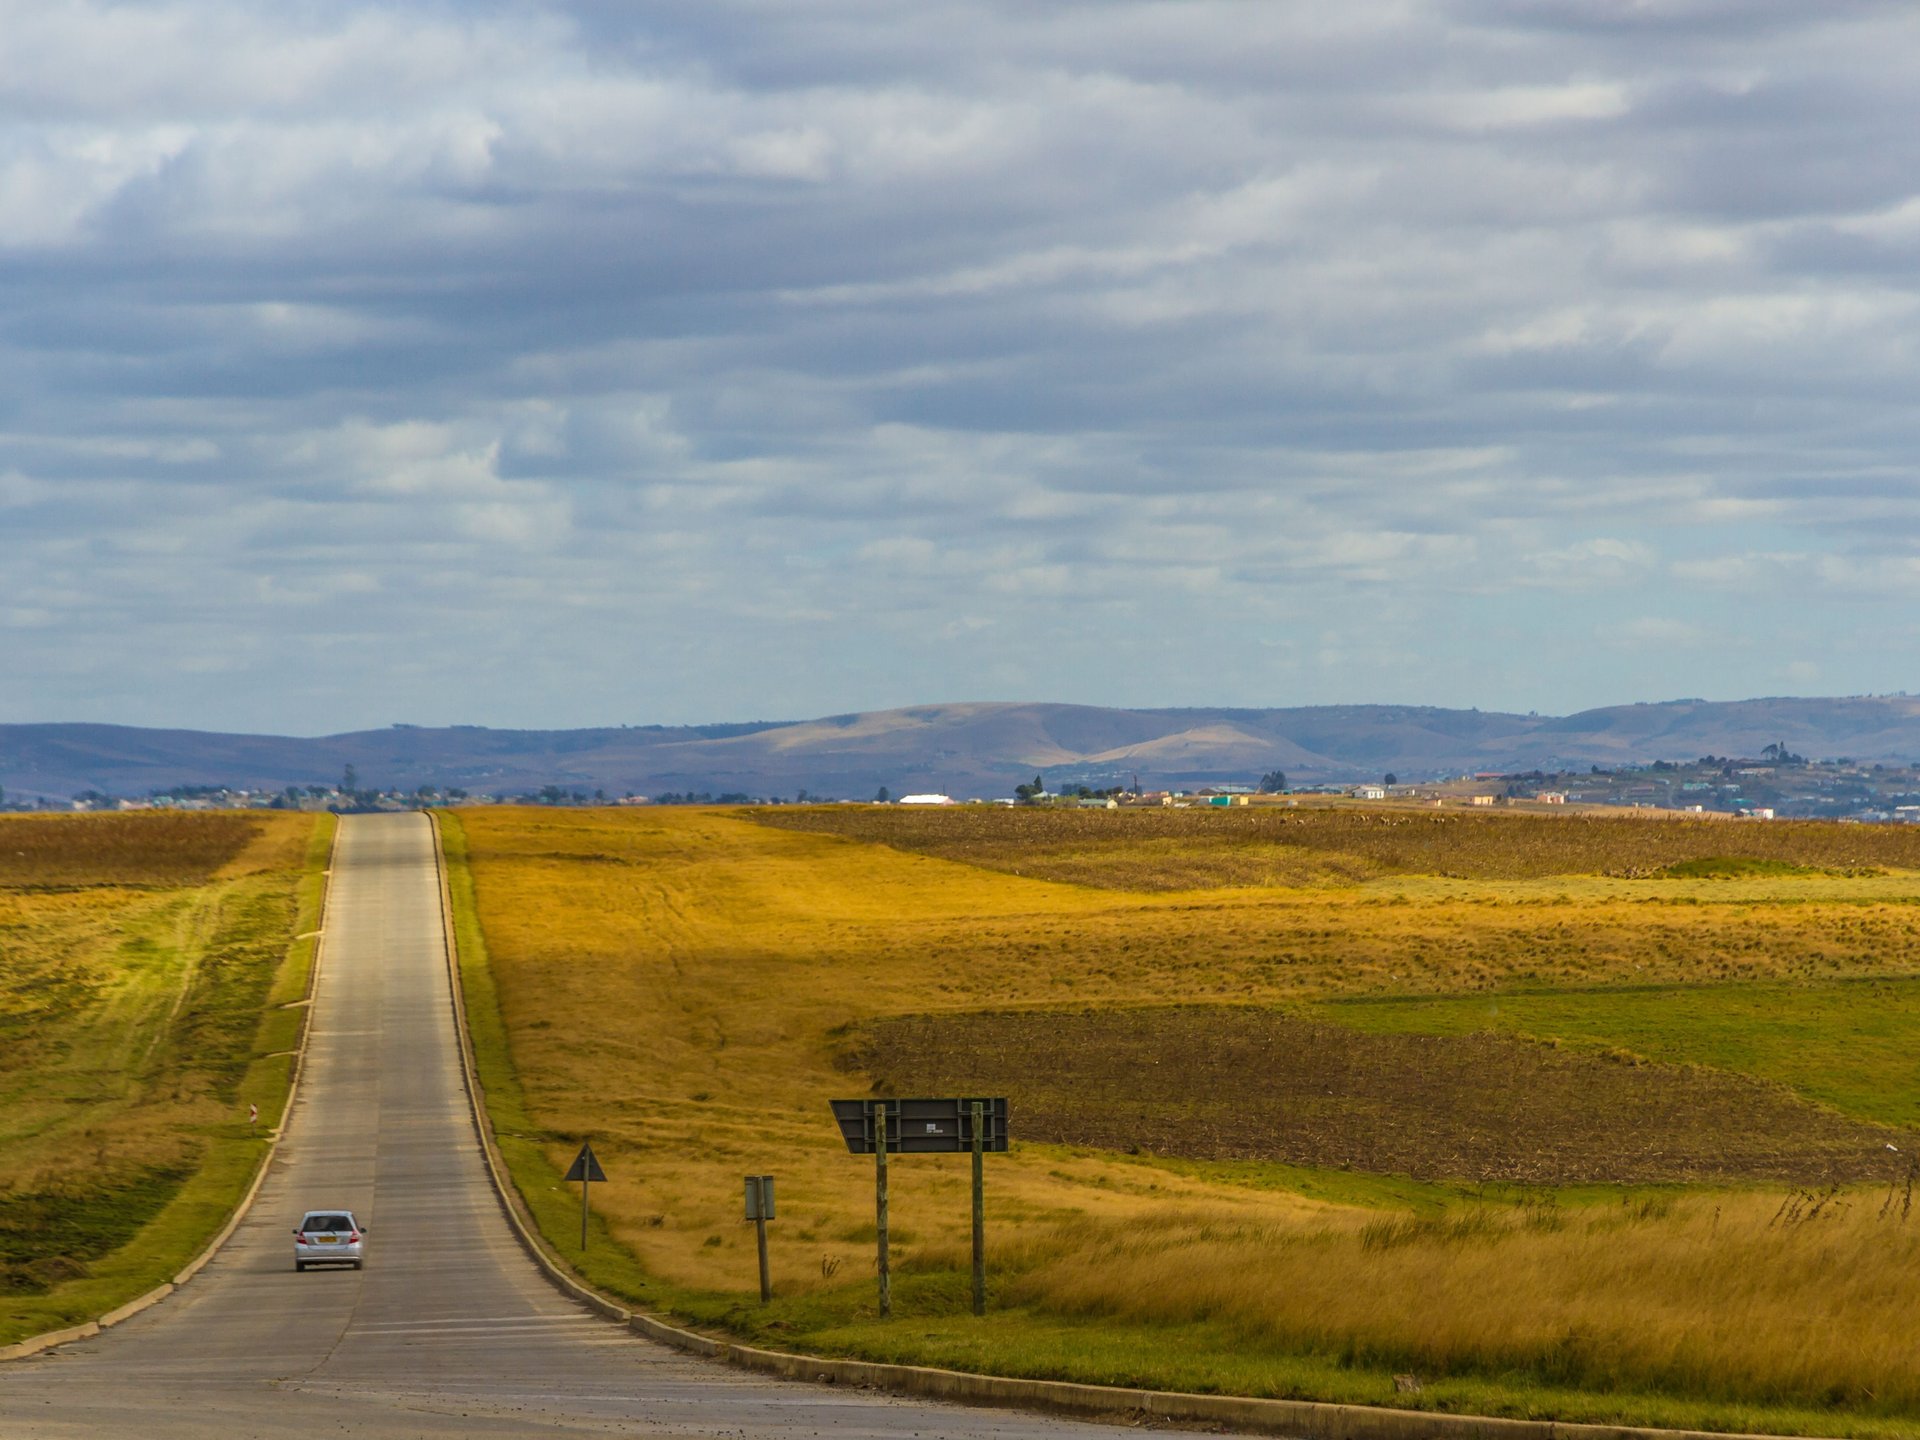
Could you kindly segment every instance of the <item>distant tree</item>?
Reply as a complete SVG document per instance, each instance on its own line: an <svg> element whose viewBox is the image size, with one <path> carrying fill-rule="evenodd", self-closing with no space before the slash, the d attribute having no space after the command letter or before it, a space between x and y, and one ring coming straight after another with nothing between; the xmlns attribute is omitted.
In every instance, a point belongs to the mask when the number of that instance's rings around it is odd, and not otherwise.
<svg viewBox="0 0 1920 1440"><path fill-rule="evenodd" d="M1390 787L1398 784L1398 780L1397 775L1393 772L1387 772L1384 776L1384 784Z"/></svg>
<svg viewBox="0 0 1920 1440"><path fill-rule="evenodd" d="M1259 790L1263 793L1284 793L1288 787L1287 777L1284 771L1276 769L1266 773L1259 782Z"/></svg>
<svg viewBox="0 0 1920 1440"><path fill-rule="evenodd" d="M340 788L343 793L351 793L358 790L358 779L355 767L350 763L345 766Z"/></svg>
<svg viewBox="0 0 1920 1440"><path fill-rule="evenodd" d="M878 788L875 797L875 803L889 803L891 798L889 788L883 785Z"/></svg>
<svg viewBox="0 0 1920 1440"><path fill-rule="evenodd" d="M1044 796L1046 792L1044 781L1040 775L1036 775L1031 783L1024 783L1015 786L1014 793L1017 799L1024 802L1031 803Z"/></svg>

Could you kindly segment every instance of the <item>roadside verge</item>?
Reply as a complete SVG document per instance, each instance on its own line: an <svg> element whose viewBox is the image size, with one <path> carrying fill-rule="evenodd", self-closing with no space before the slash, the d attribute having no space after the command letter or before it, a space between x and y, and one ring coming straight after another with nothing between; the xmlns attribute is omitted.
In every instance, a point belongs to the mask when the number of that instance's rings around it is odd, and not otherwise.
<svg viewBox="0 0 1920 1440"><path fill-rule="evenodd" d="M297 1010L297 1036L292 1046L285 1089L279 1100L279 1119L253 1169L243 1194L215 1235L169 1279L125 1303L83 1323L33 1335L0 1348L0 1362L24 1359L61 1345L89 1338L158 1304L200 1272L224 1246L251 1209L276 1156L287 1116L291 1111L303 1071L310 1028L308 1022L313 991L323 963L333 863L338 844L339 825L335 817L323 868L319 873L320 896L315 931L305 933L296 921L279 977L301 986L298 998L263 1012L259 1035L275 1034L280 1027L275 1018L279 1011ZM281 1059L280 1052L255 1054L257 1065ZM301 956L302 945L311 938L310 954ZM313 877L311 870L303 871L301 886ZM261 1107L271 1114L272 1094ZM294 979L304 961L305 976Z"/></svg>
<svg viewBox="0 0 1920 1440"><path fill-rule="evenodd" d="M1735 1433L1479 1416L1325 1402L1229 1396L1014 1378L912 1365L826 1358L757 1348L688 1329L626 1306L589 1285L547 1246L512 1180L498 1144L475 1059L458 938L460 931L440 817L433 826L453 1016L469 1105L495 1194L522 1248L557 1288L588 1308L652 1340L748 1370L789 1379L866 1388L983 1406L1056 1411L1141 1423L1278 1433L1316 1440L1759 1440Z"/></svg>

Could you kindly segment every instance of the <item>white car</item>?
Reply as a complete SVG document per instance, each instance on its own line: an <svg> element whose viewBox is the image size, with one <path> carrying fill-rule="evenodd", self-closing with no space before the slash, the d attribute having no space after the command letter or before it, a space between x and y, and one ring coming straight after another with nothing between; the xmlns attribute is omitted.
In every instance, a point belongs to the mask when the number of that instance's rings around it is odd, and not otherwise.
<svg viewBox="0 0 1920 1440"><path fill-rule="evenodd" d="M348 1264L357 1271L363 1266L363 1240L367 1227L357 1222L352 1212L344 1209L308 1211L293 1233L295 1240L295 1269L302 1272L311 1264Z"/></svg>

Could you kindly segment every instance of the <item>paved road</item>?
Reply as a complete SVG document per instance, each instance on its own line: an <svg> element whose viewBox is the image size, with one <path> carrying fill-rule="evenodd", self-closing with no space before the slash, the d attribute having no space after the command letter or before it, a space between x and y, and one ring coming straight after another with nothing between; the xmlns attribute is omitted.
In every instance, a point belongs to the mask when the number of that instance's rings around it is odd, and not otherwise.
<svg viewBox="0 0 1920 1440"><path fill-rule="evenodd" d="M0 1368L0 1437L340 1437L550 1436L572 1434L807 1437L1115 1437L1136 1432L1052 1419L866 1396L751 1376L654 1346L566 1300L540 1277L514 1242L488 1186L459 1081L430 832L424 816L347 817L336 854L323 971L317 980L307 1071L279 1153L249 1218L205 1271L165 1303L98 1337ZM292 1272L290 1229L306 1207L348 1206L371 1225L365 1271Z"/></svg>

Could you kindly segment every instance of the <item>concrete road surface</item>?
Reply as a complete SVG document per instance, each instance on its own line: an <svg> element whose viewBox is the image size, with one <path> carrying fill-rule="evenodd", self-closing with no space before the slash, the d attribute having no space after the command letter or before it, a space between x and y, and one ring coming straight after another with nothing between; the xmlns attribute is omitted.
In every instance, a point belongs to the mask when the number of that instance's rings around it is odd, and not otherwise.
<svg viewBox="0 0 1920 1440"><path fill-rule="evenodd" d="M96 1338L0 1367L0 1437L399 1437L600 1435L966 1437L1117 1436L1131 1431L1035 1416L868 1396L752 1376L653 1345L569 1302L543 1280L512 1239L487 1181L459 1079L429 821L417 814L344 818L333 876L323 971L317 979L307 1070L278 1155L252 1212L217 1258L169 1300ZM347 1206L369 1224L366 1269L293 1272L290 1231L307 1207Z"/></svg>

